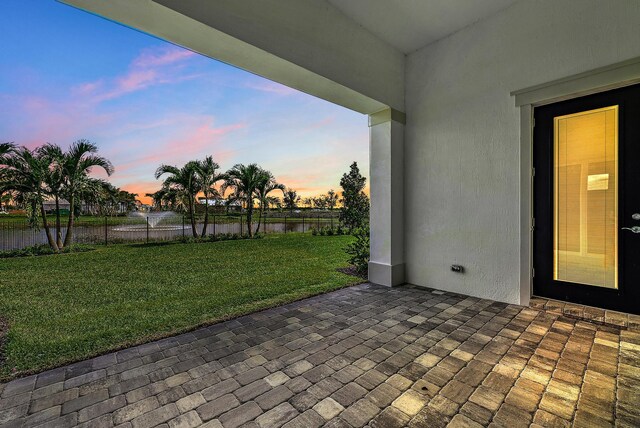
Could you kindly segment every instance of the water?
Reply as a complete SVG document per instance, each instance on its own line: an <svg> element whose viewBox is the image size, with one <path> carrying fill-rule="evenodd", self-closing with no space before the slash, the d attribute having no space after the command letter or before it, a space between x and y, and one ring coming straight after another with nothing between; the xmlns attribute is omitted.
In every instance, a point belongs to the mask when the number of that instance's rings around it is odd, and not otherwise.
<svg viewBox="0 0 640 428"><path fill-rule="evenodd" d="M159 223L168 218L175 217L179 217L175 212L169 211L162 211L158 212L150 212L146 213L142 212L133 212L128 216L133 218L137 217L147 221L151 228L155 228Z"/></svg>
<svg viewBox="0 0 640 428"><path fill-rule="evenodd" d="M192 236L191 223L186 219L183 227L183 217L170 212L138 213L127 218L119 218L109 219L107 224L85 223L78 221L74 227L74 242L94 244L157 241L167 241ZM0 224L0 250L12 250L40 244L48 244L44 229L37 230L14 224ZM285 221L262 224L259 233L268 233L310 232L311 227L318 227L317 219L306 218L304 222L301 218L289 219ZM231 222L220 222L220 215L214 225L212 217L205 234L238 233L247 234L247 223L243 220L241 228L240 218L232 218ZM197 223L196 228L199 236L202 232L203 223ZM319 225L326 226L332 224L325 218ZM62 227L63 238L66 233L66 227ZM147 214L149 214L149 228L146 223ZM258 222L254 222L252 227L254 232ZM55 229L51 228L51 232L55 237Z"/></svg>

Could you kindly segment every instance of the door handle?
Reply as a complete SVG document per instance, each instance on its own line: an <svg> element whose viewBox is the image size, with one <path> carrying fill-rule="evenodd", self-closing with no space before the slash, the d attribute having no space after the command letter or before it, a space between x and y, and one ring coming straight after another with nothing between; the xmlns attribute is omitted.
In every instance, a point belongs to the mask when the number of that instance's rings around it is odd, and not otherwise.
<svg viewBox="0 0 640 428"><path fill-rule="evenodd" d="M636 234L640 233L640 226L635 226L631 227L623 227L620 229L625 230L629 230Z"/></svg>

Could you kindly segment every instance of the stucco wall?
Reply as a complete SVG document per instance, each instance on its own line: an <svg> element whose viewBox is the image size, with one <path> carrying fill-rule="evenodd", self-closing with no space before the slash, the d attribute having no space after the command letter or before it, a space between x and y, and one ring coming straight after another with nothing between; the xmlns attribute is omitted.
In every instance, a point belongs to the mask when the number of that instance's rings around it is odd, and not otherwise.
<svg viewBox="0 0 640 428"><path fill-rule="evenodd" d="M406 66L405 193L405 248L407 281L411 283L514 303L520 302L520 155L520 112L509 92L640 56L640 0L522 0L499 14L464 29L408 56ZM449 266L454 263L463 265L467 271L462 275L451 272Z"/></svg>

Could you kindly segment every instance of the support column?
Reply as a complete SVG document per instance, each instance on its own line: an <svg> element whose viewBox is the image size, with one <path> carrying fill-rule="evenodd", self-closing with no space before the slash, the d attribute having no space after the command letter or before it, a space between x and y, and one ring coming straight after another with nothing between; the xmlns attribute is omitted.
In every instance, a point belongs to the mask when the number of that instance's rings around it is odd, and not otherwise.
<svg viewBox="0 0 640 428"><path fill-rule="evenodd" d="M371 203L370 224L371 228L370 247L369 280L373 283L389 286L396 286L405 283L404 236L404 159L404 129L405 117L404 113L391 109L386 109L369 116L370 138L370 189Z"/></svg>

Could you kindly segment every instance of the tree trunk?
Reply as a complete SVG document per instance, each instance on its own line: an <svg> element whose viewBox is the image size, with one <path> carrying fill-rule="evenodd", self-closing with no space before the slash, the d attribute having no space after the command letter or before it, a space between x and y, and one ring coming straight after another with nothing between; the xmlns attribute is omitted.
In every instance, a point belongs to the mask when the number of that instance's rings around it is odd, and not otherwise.
<svg viewBox="0 0 640 428"><path fill-rule="evenodd" d="M56 216L56 243L59 248L63 246L62 238L61 221L60 216L59 199L58 195L55 196Z"/></svg>
<svg viewBox="0 0 640 428"><path fill-rule="evenodd" d="M256 236L259 232L262 220L264 213L264 205L262 201L260 204L260 208L258 224L255 233Z"/></svg>
<svg viewBox="0 0 640 428"><path fill-rule="evenodd" d="M202 230L201 236L203 239L206 235L206 232L208 224L209 213L208 196L206 192L205 194L205 211L204 222Z"/></svg>
<svg viewBox="0 0 640 428"><path fill-rule="evenodd" d="M55 252L59 252L60 251L60 247L58 246L51 233L46 216L46 213L44 209L44 206L41 202L40 207L41 213L43 220L43 227L44 227L48 242L50 246Z"/></svg>
<svg viewBox="0 0 640 428"><path fill-rule="evenodd" d="M63 245L63 248L71 245L73 238L73 230L74 222L75 214L74 216L75 206L75 198L72 194L69 198L69 217L67 226L67 230Z"/></svg>
<svg viewBox="0 0 640 428"><path fill-rule="evenodd" d="M198 233L196 228L195 215L194 203L192 199L190 197L189 199L189 210L191 219L192 233L194 238L198 238Z"/></svg>
<svg viewBox="0 0 640 428"><path fill-rule="evenodd" d="M253 238L252 227L253 205L253 201L249 200L247 204L247 226L248 234L249 238Z"/></svg>

